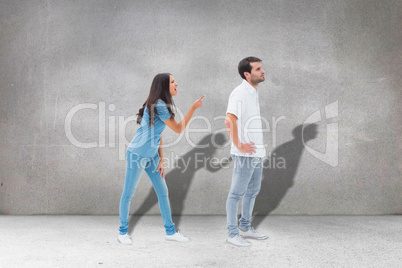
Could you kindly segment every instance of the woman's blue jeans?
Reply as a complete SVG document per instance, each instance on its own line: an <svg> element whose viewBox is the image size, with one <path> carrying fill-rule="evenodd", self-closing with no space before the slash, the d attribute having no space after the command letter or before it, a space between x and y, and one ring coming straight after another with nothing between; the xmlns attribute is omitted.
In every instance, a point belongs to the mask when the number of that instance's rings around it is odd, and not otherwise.
<svg viewBox="0 0 402 268"><path fill-rule="evenodd" d="M258 157L245 157L232 155L232 157L234 164L231 187L229 193L226 204L228 236L233 237L239 234L239 227L244 230L249 230L251 227L251 217L256 197L260 190L263 165L262 164L262 158ZM238 225L237 213L239 200L243 197L242 204L242 210L240 222L240 225Z"/></svg>
<svg viewBox="0 0 402 268"><path fill-rule="evenodd" d="M127 160L126 158L127 167L124 187L120 202L119 211L120 225L119 231L122 236L128 232L129 221L128 223L129 215L129 211L131 200L133 197L142 173L145 170L151 181L158 198L159 206L161 212L162 218L167 235L171 235L175 233L175 226L172 220L170 205L168 195L168 189L164 178L160 177L160 171L156 172L159 162L159 155L157 154L153 157L143 157L131 152L127 151Z"/></svg>

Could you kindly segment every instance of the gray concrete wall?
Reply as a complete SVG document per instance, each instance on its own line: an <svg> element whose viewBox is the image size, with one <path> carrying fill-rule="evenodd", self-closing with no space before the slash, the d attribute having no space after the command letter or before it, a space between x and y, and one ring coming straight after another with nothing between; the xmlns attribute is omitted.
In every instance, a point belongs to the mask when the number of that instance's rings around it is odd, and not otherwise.
<svg viewBox="0 0 402 268"><path fill-rule="evenodd" d="M229 94L241 81L237 71L239 59L252 55L262 57L267 79L259 88L267 150L272 156L266 159L261 192L254 211L259 214L398 214L402 212L401 155L402 151L401 132L401 5L399 1L338 0L261 1L9 1L1 0L0 8L0 214L117 214L125 173L125 142L131 140L138 126L134 123L135 115L147 96L152 79L158 72L171 72L179 83L179 93L175 100L179 113L185 113L195 99L205 94L204 107L195 113L199 117L190 124L189 129L182 137L166 129L164 136L167 176L173 213L178 214L225 214L225 203L231 180L232 163L212 168L207 158L224 159L230 155L223 120ZM149 179L144 173L131 208L136 213L159 213ZM303 123L315 123L314 127L300 129ZM195 144L211 145L205 148L195 148Z"/></svg>

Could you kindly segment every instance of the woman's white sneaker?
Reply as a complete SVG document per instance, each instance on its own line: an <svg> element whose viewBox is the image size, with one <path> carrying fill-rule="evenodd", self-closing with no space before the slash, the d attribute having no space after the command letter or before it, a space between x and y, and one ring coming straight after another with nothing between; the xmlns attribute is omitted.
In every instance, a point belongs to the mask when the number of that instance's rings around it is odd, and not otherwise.
<svg viewBox="0 0 402 268"><path fill-rule="evenodd" d="M169 241L185 242L189 242L190 240L186 237L181 234L182 233L176 232L175 234L171 235L166 235L166 240Z"/></svg>
<svg viewBox="0 0 402 268"><path fill-rule="evenodd" d="M268 238L268 236L264 234L259 233L252 228L251 229L245 232L244 232L241 230L239 230L240 235L245 238L257 239L258 240L263 240L267 238Z"/></svg>
<svg viewBox="0 0 402 268"><path fill-rule="evenodd" d="M227 242L236 246L241 247L250 247L251 245L251 243L247 241L241 236L239 234L234 237L230 238L227 239Z"/></svg>
<svg viewBox="0 0 402 268"><path fill-rule="evenodd" d="M122 235L119 234L118 237L118 241L122 244L127 245L131 245L132 243L131 237L128 234Z"/></svg>

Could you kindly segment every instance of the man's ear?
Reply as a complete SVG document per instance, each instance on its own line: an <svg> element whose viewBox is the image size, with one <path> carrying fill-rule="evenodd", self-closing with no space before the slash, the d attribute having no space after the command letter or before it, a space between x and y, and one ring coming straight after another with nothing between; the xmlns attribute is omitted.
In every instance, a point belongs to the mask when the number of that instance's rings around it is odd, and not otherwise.
<svg viewBox="0 0 402 268"><path fill-rule="evenodd" d="M247 81L251 76L252 75L248 72L244 72L244 75Z"/></svg>

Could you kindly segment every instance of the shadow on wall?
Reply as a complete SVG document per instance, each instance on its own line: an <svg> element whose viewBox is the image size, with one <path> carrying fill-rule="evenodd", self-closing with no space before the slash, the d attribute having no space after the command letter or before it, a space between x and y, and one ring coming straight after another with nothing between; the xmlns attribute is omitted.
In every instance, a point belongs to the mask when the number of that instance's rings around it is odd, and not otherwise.
<svg viewBox="0 0 402 268"><path fill-rule="evenodd" d="M196 172L201 169L206 169L211 172L215 172L229 165L229 162L217 164L210 160L216 152L217 148L224 145L227 141L225 137L221 132L216 134L210 134L206 136L199 142L195 148L184 155L178 160L175 168L166 174L166 181L169 191L169 197L173 220L177 229L178 229L183 211L185 206L185 201ZM132 233L134 227L140 219L142 215L146 214L150 209L158 203L157 195L152 187L142 205L131 216L129 223L129 228L128 233Z"/></svg>
<svg viewBox="0 0 402 268"><path fill-rule="evenodd" d="M302 124L293 129L292 133L295 138L277 147L272 153L264 162L264 167L262 177L261 189L255 203L254 214L260 217L255 217L253 220L253 225L256 229L268 214L277 208L289 189L293 186L295 177L304 148L303 139L305 143L310 140L315 139L318 133L316 124L311 124L303 128Z"/></svg>

